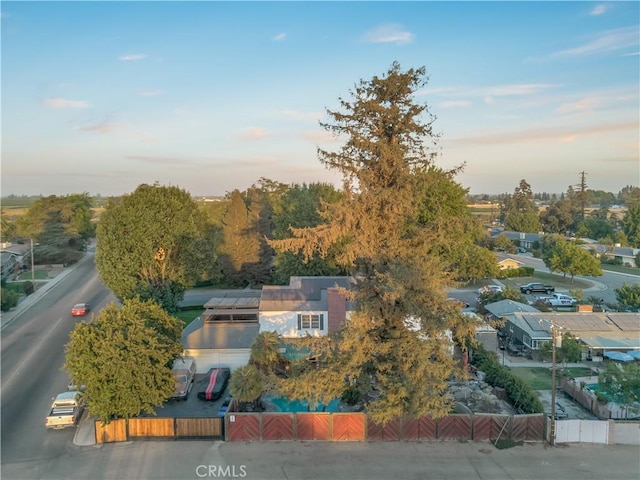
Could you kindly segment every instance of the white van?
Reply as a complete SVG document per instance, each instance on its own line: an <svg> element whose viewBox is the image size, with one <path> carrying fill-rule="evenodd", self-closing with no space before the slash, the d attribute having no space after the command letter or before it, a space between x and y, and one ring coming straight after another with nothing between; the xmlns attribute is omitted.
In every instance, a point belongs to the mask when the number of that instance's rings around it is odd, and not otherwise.
<svg viewBox="0 0 640 480"><path fill-rule="evenodd" d="M175 390L171 399L178 399L185 400L187 399L192 388L196 371L196 365L194 357L183 357L175 360L172 369L172 373L175 379Z"/></svg>

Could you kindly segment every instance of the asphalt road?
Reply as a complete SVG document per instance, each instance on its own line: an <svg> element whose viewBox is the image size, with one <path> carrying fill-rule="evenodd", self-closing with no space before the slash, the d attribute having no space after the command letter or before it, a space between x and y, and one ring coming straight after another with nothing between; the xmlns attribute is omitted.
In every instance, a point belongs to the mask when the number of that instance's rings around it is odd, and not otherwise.
<svg viewBox="0 0 640 480"><path fill-rule="evenodd" d="M185 479L213 478L262 480L342 480L405 480L503 480L637 480L640 476L640 454L637 446L570 445L552 448L540 443L499 450L489 443L431 442L287 442L237 443L202 441L138 441L121 444L105 444L100 446L77 448L57 458L42 459L27 463L3 466L2 479L112 479L117 480L140 479Z"/></svg>
<svg viewBox="0 0 640 480"><path fill-rule="evenodd" d="M114 298L99 279L93 261L93 253L88 253L69 273L66 277L45 293L41 298L3 327L1 334L2 345L1 356L1 419L0 434L2 466L17 462L29 462L55 458L67 453L76 429L46 430L44 420L49 411L52 397L67 389L68 375L62 369L65 358L64 346L69 340L69 334L81 317L71 317L71 308L75 303L88 302L95 311Z"/></svg>

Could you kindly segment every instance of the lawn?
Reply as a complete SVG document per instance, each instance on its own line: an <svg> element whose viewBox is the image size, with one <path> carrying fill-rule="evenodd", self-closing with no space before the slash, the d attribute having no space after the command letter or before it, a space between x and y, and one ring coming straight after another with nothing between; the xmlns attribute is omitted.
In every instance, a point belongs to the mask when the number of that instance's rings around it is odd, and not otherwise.
<svg viewBox="0 0 640 480"><path fill-rule="evenodd" d="M563 374L565 377L574 378L584 377L591 376L596 376L592 369L585 367L568 367L562 369Z"/></svg>
<svg viewBox="0 0 640 480"><path fill-rule="evenodd" d="M551 373L549 368L541 367L511 367L511 373L525 381L533 390L551 390Z"/></svg>
<svg viewBox="0 0 640 480"><path fill-rule="evenodd" d="M568 290L573 290L590 288L593 284L574 277L573 284L569 275L565 278L561 275L551 274L551 273L535 271L533 276L509 278L500 280L505 284L518 288L520 286L532 282L541 282L555 286L557 289Z"/></svg>
<svg viewBox="0 0 640 480"><path fill-rule="evenodd" d="M204 312L204 308L196 308L192 309L179 311L173 315L173 316L183 321L184 327L188 325L196 318Z"/></svg>
<svg viewBox="0 0 640 480"><path fill-rule="evenodd" d="M49 279L49 274L47 270L35 270L33 273L34 278L37 280L44 280ZM22 281L31 280L32 276L30 271L26 271L28 272L24 272L19 275L18 280Z"/></svg>
<svg viewBox="0 0 640 480"><path fill-rule="evenodd" d="M624 273L632 275L640 276L640 268L635 268L627 267L620 265L601 264L602 270L620 273Z"/></svg>

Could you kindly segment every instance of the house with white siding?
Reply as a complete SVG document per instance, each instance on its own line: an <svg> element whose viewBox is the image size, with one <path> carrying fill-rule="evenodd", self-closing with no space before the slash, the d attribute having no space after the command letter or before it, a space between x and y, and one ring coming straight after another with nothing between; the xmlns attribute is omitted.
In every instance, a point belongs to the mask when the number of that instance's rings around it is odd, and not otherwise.
<svg viewBox="0 0 640 480"><path fill-rule="evenodd" d="M345 296L341 293L341 289L349 289L354 282L350 277L340 276L327 276L319 277L303 276L290 277L290 285L280 286L263 286L259 307L259 332L275 332L284 338L299 338L307 335L316 336L326 336L338 331L348 318L349 305Z"/></svg>

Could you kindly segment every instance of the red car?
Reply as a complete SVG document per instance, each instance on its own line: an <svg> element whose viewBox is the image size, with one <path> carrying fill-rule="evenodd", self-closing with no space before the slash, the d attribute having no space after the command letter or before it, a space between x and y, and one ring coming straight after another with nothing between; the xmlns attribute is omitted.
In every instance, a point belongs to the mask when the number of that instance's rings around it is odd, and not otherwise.
<svg viewBox="0 0 640 480"><path fill-rule="evenodd" d="M71 312L73 316L84 316L89 312L90 308L89 304L87 303L79 303L81 304L77 304L73 307Z"/></svg>

